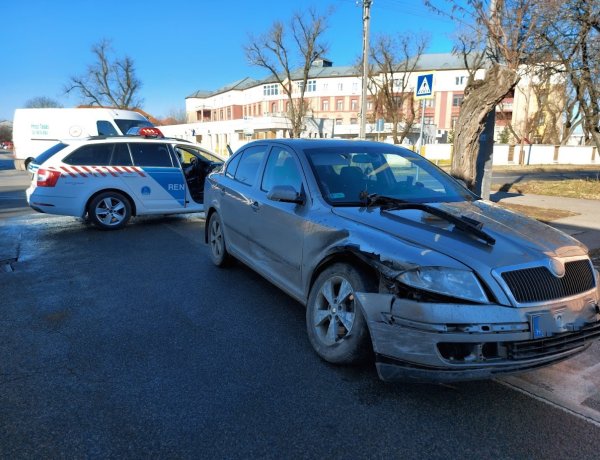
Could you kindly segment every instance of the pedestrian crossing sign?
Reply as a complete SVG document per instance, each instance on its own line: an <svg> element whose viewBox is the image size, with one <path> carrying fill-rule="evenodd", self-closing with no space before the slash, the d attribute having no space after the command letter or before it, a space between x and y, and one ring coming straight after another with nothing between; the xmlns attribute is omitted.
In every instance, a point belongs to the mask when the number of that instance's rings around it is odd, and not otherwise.
<svg viewBox="0 0 600 460"><path fill-rule="evenodd" d="M428 74L417 75L417 84L415 90L415 99L420 99L433 98L433 72Z"/></svg>

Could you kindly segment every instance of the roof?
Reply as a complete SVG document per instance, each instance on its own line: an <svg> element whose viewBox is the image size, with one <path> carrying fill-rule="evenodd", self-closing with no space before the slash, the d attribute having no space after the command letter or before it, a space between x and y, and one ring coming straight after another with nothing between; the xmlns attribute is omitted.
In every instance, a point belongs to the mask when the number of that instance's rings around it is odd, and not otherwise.
<svg viewBox="0 0 600 460"><path fill-rule="evenodd" d="M463 57L452 53L434 53L421 55L415 70L420 72L430 70L448 70L465 69ZM214 91L197 91L186 97L203 99L233 90L243 90L265 84L276 83L277 79L272 75L261 80L257 80L247 77L224 86ZM360 76L360 71L354 66L312 66L309 71L309 78L327 78ZM302 79L302 68L292 72L292 80L298 80Z"/></svg>

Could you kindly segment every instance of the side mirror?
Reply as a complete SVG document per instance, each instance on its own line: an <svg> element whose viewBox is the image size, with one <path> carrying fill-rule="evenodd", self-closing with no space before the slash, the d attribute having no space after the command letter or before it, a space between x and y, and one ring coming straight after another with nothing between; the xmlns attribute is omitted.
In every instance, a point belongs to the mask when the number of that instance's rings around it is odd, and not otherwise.
<svg viewBox="0 0 600 460"><path fill-rule="evenodd" d="M304 204L304 198L293 186L287 185L276 185L268 192L267 197L269 200L288 203Z"/></svg>

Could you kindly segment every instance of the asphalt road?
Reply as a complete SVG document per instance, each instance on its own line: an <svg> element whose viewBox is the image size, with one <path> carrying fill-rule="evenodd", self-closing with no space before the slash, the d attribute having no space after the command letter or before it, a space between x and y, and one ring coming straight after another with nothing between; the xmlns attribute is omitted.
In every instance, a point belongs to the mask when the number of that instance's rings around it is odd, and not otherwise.
<svg viewBox="0 0 600 460"><path fill-rule="evenodd" d="M355 368L329 366L316 356L306 339L303 307L239 263L225 270L214 268L201 238L205 223L201 215L136 219L120 232L101 232L73 218L41 215L24 210L7 216L0 207L0 242L10 242L18 259L0 273L0 458L84 457L265 458L597 458L600 426L490 380L452 385L385 384L379 381L372 363ZM7 171L0 171L0 187L5 187Z"/></svg>

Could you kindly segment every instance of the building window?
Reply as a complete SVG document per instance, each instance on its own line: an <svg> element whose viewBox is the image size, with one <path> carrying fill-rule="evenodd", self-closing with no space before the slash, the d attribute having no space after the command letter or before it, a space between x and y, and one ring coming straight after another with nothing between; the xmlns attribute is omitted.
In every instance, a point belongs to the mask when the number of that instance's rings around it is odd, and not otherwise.
<svg viewBox="0 0 600 460"><path fill-rule="evenodd" d="M274 114L277 110L277 104L278 103L274 102L272 103L271 104L271 113Z"/></svg>
<svg viewBox="0 0 600 460"><path fill-rule="evenodd" d="M354 125L358 124L358 119L356 118L351 118L350 120L350 124L353 125Z"/></svg>
<svg viewBox="0 0 600 460"><path fill-rule="evenodd" d="M432 99L425 99L425 107L427 108L431 108L435 107L435 99L431 98Z"/></svg>
<svg viewBox="0 0 600 460"><path fill-rule="evenodd" d="M341 83L338 83L337 87L338 91L343 91L343 83L339 82Z"/></svg>
<svg viewBox="0 0 600 460"><path fill-rule="evenodd" d="M329 111L329 99L328 101L327 99L322 101L322 110L325 111Z"/></svg>
<svg viewBox="0 0 600 460"><path fill-rule="evenodd" d="M230 120L232 118L231 113L231 107L228 107L227 110L227 119Z"/></svg>
<svg viewBox="0 0 600 460"><path fill-rule="evenodd" d="M337 99L336 102L336 110L340 111L344 109L343 108L344 103L343 99Z"/></svg>
<svg viewBox="0 0 600 460"><path fill-rule="evenodd" d="M434 123L434 117L430 116L425 116L424 119L424 124L427 125L433 125Z"/></svg>
<svg viewBox="0 0 600 460"><path fill-rule="evenodd" d="M451 119L451 129L455 129L456 124L458 120L458 116L453 116Z"/></svg>
<svg viewBox="0 0 600 460"><path fill-rule="evenodd" d="M307 92L315 92L316 90L316 80L308 80L307 83Z"/></svg>
<svg viewBox="0 0 600 460"><path fill-rule="evenodd" d="M354 92L358 91L358 82L353 82L352 85L352 91Z"/></svg>
<svg viewBox="0 0 600 460"><path fill-rule="evenodd" d="M278 95L279 93L279 85L277 84L269 84L263 86L263 95L266 96Z"/></svg>
<svg viewBox="0 0 600 460"><path fill-rule="evenodd" d="M328 83L324 83L323 82L322 87L324 91L328 90Z"/></svg>
<svg viewBox="0 0 600 460"><path fill-rule="evenodd" d="M368 101L367 104L367 110L369 111L373 110L373 103L372 101Z"/></svg>
<svg viewBox="0 0 600 460"><path fill-rule="evenodd" d="M335 120L335 124L338 125L342 125L342 121L344 121L340 118L336 118Z"/></svg>
<svg viewBox="0 0 600 460"><path fill-rule="evenodd" d="M455 77L455 84L458 86L464 85L466 77L465 76Z"/></svg>
<svg viewBox="0 0 600 460"><path fill-rule="evenodd" d="M460 107L464 98L464 95L460 94L461 95L454 95L453 97L452 106L455 107Z"/></svg>
<svg viewBox="0 0 600 460"><path fill-rule="evenodd" d="M352 99L350 102L351 107L351 111L355 112L356 111L358 110L358 100L356 99Z"/></svg>

